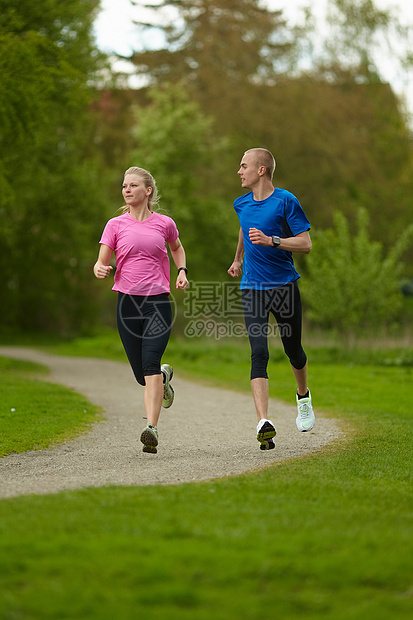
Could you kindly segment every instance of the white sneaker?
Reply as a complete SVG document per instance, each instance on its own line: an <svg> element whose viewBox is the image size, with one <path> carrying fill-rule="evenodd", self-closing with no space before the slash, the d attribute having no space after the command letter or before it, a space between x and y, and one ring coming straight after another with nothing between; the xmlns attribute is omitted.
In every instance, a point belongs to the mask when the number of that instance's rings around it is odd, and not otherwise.
<svg viewBox="0 0 413 620"><path fill-rule="evenodd" d="M276 430L273 424L270 420L262 420L258 423L257 430L257 440L259 441L261 450L270 450L275 448L275 444L273 439L276 434Z"/></svg>
<svg viewBox="0 0 413 620"><path fill-rule="evenodd" d="M305 432L310 431L313 427L315 423L315 418L312 406L310 390L308 397L299 399L297 394L296 398L298 413L296 420L297 429L301 432Z"/></svg>
<svg viewBox="0 0 413 620"><path fill-rule="evenodd" d="M156 454L157 452L158 438L158 434L157 427L152 424L148 424L143 430L140 437L140 441L144 444L143 447L143 452L151 453Z"/></svg>

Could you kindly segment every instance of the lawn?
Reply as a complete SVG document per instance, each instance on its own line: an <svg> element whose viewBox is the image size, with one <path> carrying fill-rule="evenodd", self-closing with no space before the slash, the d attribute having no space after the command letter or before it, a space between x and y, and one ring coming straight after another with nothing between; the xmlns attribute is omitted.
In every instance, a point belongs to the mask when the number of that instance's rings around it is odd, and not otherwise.
<svg viewBox="0 0 413 620"><path fill-rule="evenodd" d="M0 357L0 374L1 378L0 391L0 457L14 452L19 453L29 450L46 448L53 444L67 441L90 429L90 424L100 418L99 409L91 404L82 396L67 388L28 377L47 376L48 370L39 364Z"/></svg>
<svg viewBox="0 0 413 620"><path fill-rule="evenodd" d="M322 349L310 351L310 384L316 409L340 418L348 433L347 442L311 456L273 466L258 473L210 482L161 487L111 488L65 492L50 496L30 496L0 501L0 619L132 619L257 620L264 616L290 620L406 619L413 613L412 461L411 456L412 413L409 399L412 386L411 352L350 352ZM166 355L184 376L248 392L248 352L243 345L171 341ZM115 339L108 334L105 338L79 341L53 348L63 353L125 359ZM294 395L293 376L281 352L274 350L270 367L272 395L290 402ZM26 392L33 388L32 381L27 380Z"/></svg>

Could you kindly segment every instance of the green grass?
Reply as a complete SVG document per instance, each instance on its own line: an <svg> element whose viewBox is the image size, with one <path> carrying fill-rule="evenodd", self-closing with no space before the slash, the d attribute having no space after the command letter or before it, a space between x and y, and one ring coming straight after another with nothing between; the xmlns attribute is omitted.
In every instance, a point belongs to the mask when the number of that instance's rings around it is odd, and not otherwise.
<svg viewBox="0 0 413 620"><path fill-rule="evenodd" d="M347 441L311 456L275 465L257 473L217 481L164 487L111 488L16 498L0 501L0 619L5 619L120 619L256 620L263 618L326 620L403 620L413 613L412 459L411 454L412 416L411 408L412 366L398 361L401 351L392 353L384 366L381 352L370 353L315 350L310 352L310 384L317 409L339 418L350 431ZM200 377L206 382L249 391L249 350L242 344L216 346L212 343L171 341L166 357L187 377ZM272 394L291 403L295 388L290 369L281 351L274 350L270 367ZM66 345L64 352L125 359L112 336Z"/></svg>
<svg viewBox="0 0 413 620"><path fill-rule="evenodd" d="M97 420L98 408L92 405L82 396L65 387L29 378L28 374L47 375L48 369L38 364L0 357L0 457L12 453L20 453L28 450L45 448L53 444L67 441L87 430L91 422Z"/></svg>

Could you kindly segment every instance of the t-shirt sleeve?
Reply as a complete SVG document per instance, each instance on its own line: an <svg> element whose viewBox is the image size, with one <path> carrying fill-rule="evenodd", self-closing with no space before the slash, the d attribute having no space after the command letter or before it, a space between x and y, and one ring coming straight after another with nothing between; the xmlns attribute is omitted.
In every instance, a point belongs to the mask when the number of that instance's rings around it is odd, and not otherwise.
<svg viewBox="0 0 413 620"><path fill-rule="evenodd" d="M114 250L116 245L116 234L115 227L113 219L108 221L104 229L99 243L107 246Z"/></svg>
<svg viewBox="0 0 413 620"><path fill-rule="evenodd" d="M171 218L167 218L166 230L166 234L165 239L168 244L174 243L178 238L179 236L179 232L175 223Z"/></svg>
<svg viewBox="0 0 413 620"><path fill-rule="evenodd" d="M288 225L290 229L294 236L300 233L307 231L311 229L310 223L305 214L298 200L295 196L291 194L288 199L286 205L285 213Z"/></svg>

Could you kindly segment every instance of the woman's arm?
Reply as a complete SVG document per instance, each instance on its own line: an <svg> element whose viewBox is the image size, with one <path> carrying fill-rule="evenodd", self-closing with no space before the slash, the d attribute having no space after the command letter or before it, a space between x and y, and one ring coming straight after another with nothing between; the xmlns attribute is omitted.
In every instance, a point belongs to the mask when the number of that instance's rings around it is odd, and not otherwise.
<svg viewBox="0 0 413 620"><path fill-rule="evenodd" d="M184 249L178 237L176 241L169 245L171 255L177 269L181 268L181 267L186 269L186 257ZM176 281L176 288L179 288L183 290L189 285L187 278L187 274L185 270L181 269L178 273Z"/></svg>
<svg viewBox="0 0 413 620"><path fill-rule="evenodd" d="M99 252L98 259L93 268L94 274L98 279L103 279L107 277L110 273L113 267L109 265L112 255L112 249L108 246L101 244Z"/></svg>

